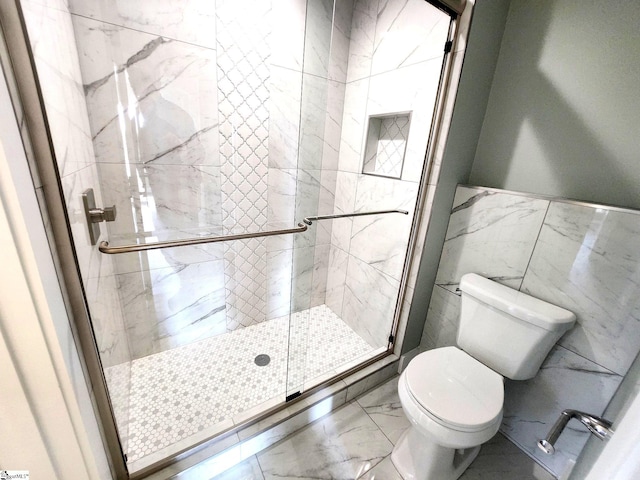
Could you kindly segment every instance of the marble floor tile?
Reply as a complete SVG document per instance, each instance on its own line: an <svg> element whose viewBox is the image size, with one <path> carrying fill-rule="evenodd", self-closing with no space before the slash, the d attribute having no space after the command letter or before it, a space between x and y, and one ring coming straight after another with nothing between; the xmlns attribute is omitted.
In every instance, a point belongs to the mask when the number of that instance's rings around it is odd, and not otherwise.
<svg viewBox="0 0 640 480"><path fill-rule="evenodd" d="M335 411L330 415L298 432L281 442L259 454L258 459L265 479L292 479L311 478L315 479L356 478L362 464L367 462L372 465L376 465L391 452L393 446L376 425L357 403L353 402Z"/></svg>
<svg viewBox="0 0 640 480"><path fill-rule="evenodd" d="M552 480L556 478L532 460L502 434L498 433L488 442L483 445L478 456L460 478L460 480L493 480L497 479L506 480Z"/></svg>
<svg viewBox="0 0 640 480"><path fill-rule="evenodd" d="M395 377L370 392L365 394L356 400L358 403L375 423L390 441L395 445L400 436L410 425L402 409L398 395L398 381L399 377Z"/></svg>
<svg viewBox="0 0 640 480"><path fill-rule="evenodd" d="M379 463L356 478L356 480L403 480L401 476L393 464L389 455Z"/></svg>
<svg viewBox="0 0 640 480"><path fill-rule="evenodd" d="M255 455L253 456L214 478L217 480L264 480L264 475L263 475L259 464Z"/></svg>
<svg viewBox="0 0 640 480"><path fill-rule="evenodd" d="M311 480L317 479L402 480L391 460L392 442L409 423L400 406L397 394L398 375L312 424L305 427L276 444L215 478L216 480L239 479L255 480L282 479ZM555 478L499 432L493 439L484 444L478 456L459 480L551 480Z"/></svg>

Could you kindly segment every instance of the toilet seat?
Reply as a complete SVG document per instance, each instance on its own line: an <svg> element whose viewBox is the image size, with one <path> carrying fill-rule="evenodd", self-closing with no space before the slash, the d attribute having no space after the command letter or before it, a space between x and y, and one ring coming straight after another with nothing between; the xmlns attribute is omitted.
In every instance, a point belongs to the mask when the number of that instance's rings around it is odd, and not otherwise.
<svg viewBox="0 0 640 480"><path fill-rule="evenodd" d="M424 412L435 421L451 429L464 432L480 432L493 424L501 417L504 397L503 377L457 347L444 347L422 353L412 360L403 374L408 393Z"/></svg>

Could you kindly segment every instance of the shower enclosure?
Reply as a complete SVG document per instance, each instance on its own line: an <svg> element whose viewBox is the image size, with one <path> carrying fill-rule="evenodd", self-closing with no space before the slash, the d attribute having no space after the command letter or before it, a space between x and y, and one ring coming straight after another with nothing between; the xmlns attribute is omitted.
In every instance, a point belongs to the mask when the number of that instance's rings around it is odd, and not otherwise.
<svg viewBox="0 0 640 480"><path fill-rule="evenodd" d="M123 453L130 473L146 469L278 406L356 366L390 352L395 338L418 193L426 180L425 157L451 24L451 15L423 0L252 0L107 2L94 0L20 0L19 5L33 59L93 333ZM82 201L91 194L96 198L92 221ZM111 208L113 220L102 221L100 210ZM90 238L91 225L97 226L96 238Z"/></svg>

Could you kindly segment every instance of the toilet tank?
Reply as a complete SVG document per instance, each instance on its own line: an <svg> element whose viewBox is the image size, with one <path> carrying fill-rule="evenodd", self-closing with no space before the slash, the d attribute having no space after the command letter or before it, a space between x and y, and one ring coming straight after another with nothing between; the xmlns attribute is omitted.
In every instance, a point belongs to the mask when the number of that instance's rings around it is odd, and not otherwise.
<svg viewBox="0 0 640 480"><path fill-rule="evenodd" d="M457 337L457 343L460 348L498 373L513 380L523 380L533 378L551 349L564 333L575 324L575 315L569 311L475 274L466 274L461 278L460 287L462 299L461 303L460 324Z"/></svg>

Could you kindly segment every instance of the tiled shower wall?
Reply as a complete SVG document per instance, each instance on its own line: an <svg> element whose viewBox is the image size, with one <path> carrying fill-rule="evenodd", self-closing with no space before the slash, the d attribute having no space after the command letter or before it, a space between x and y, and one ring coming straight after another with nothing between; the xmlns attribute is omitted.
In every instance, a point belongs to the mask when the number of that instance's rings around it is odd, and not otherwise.
<svg viewBox="0 0 640 480"><path fill-rule="evenodd" d="M96 291L93 311L102 303L113 315L126 310L128 319L108 324L101 336L109 342L100 349L108 365L127 360L129 345L135 358L228 331L247 322L228 318L229 298L240 290L225 288L225 273L234 270L253 282L245 291L267 293L262 303L245 302L259 308L239 315L251 321L277 317L289 312L292 290L294 312L326 303L375 347L385 345L395 304L437 87L449 18L421 0L339 2L290 0L259 4L266 27L260 34L271 48L255 66L247 51L221 52L222 29L216 8L251 8L251 2L131 2L124 4L71 0L72 28L60 45L77 44L82 80L76 79L76 88L84 93L89 113L88 151L79 156L95 170L93 177L75 182L76 190L90 186L103 191L102 205L116 205L119 219L107 226L110 243L148 242L224 232L224 204L230 201L234 211L253 212L247 217L254 228L287 228L309 215L396 208L409 209L409 216L394 215L315 223L305 235L265 239L263 257L255 245L236 249L247 254L225 256L224 246L217 244L107 257L89 249L103 264L113 261L115 266L99 268L102 284ZM413 111L403 175L397 180L360 174L367 115L380 115ZM248 134L224 116L227 98L243 111L243 126L252 121ZM256 85L249 78L256 65L266 68ZM244 145L221 141L242 136ZM229 274L226 283L243 283ZM266 224L263 216L266 178ZM77 226L84 236L85 225L78 220ZM248 95L247 86L261 94ZM266 266L255 261L266 256Z"/></svg>
<svg viewBox="0 0 640 480"><path fill-rule="evenodd" d="M146 242L210 234L221 234L291 227L305 216L333 212L333 176L323 174L322 164L309 164L310 156L298 156L298 142L325 128L325 115L338 119L342 103L340 93L328 108L326 95L319 100L310 86L318 78L319 88L328 89L318 72L302 75L305 69L329 64L332 42L337 45L337 35L332 32L333 2L310 2L327 10L322 17L308 14L305 0L220 2L139 2L128 4L76 1L70 2L99 174L105 193L104 203L117 205L118 221L108 225L111 243ZM286 237L119 255L114 276L127 317L126 326L135 358L289 313L292 289L295 309L309 309L311 293L319 304L323 303L328 247L315 249L316 226L299 238ZM312 19L305 39L305 19Z"/></svg>
<svg viewBox="0 0 640 480"><path fill-rule="evenodd" d="M330 248L326 304L374 347L386 346L394 312L419 184L421 178L450 19L447 15L422 0L355 0L350 30L343 119L336 178L335 213L343 213L390 209L402 209L410 211L407 216L397 214L334 220ZM362 174L365 140L369 117L412 112L402 176L398 179Z"/></svg>
<svg viewBox="0 0 640 480"><path fill-rule="evenodd" d="M506 381L505 410L502 431L558 477L568 467L570 459L575 459L583 447L589 434L581 427L565 429L556 446L556 455L547 456L536 447L536 441L545 436L563 409L570 408L601 415L640 349L640 212L603 206L576 203L484 188L458 186L421 345L425 349L455 344L461 298L455 292L461 276L468 272L474 272L572 311L577 315L577 325L557 343L535 378L524 382Z"/></svg>
<svg viewBox="0 0 640 480"><path fill-rule="evenodd" d="M394 208L408 209L410 214L316 223L303 235L121 255L117 256L113 278L123 306L132 354L136 358L326 302L374 347L385 346L394 309L437 89L449 17L421 0L334 2L329 0L273 2L169 2L165 4L109 4L72 0L71 8L104 203L117 205L118 221L108 225L110 242L152 241L270 228L289 228L306 216ZM359 174L368 116L412 111L412 120L402 178L398 180Z"/></svg>

